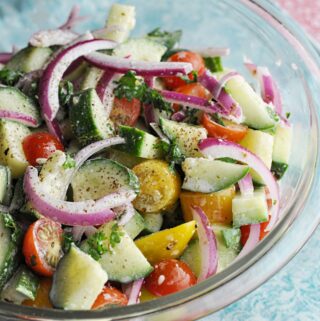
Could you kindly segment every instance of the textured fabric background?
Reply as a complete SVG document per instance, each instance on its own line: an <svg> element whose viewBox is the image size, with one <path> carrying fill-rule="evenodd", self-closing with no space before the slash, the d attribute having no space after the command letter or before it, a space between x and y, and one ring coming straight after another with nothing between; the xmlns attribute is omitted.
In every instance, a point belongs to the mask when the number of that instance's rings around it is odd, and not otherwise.
<svg viewBox="0 0 320 321"><path fill-rule="evenodd" d="M283 270L258 289L239 301L223 310L203 319L203 321L320 321L320 315L320 228L306 246ZM50 1L46 0L0 0L0 22L1 36L0 49L9 50L14 41L20 48L25 42L25 37L35 31L32 22L46 18L50 27L59 25L65 17L61 17L61 12L68 13L70 6L69 1L59 0ZM320 40L320 0L279 0L282 6L292 13L295 18L302 23L305 27L316 39ZM99 9L104 7L103 1L80 0L76 2L89 13L95 12L96 19L92 24L98 23L94 27L99 27L99 21L103 21L106 12ZM50 6L50 16L44 18L41 13L46 6ZM16 26L7 32L9 26Z"/></svg>

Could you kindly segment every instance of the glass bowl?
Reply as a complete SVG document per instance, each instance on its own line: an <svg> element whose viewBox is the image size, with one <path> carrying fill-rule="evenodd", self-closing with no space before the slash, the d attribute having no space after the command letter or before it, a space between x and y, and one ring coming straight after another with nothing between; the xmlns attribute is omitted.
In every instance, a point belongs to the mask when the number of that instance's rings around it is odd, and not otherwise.
<svg viewBox="0 0 320 321"><path fill-rule="evenodd" d="M0 316L6 320L156 320L193 320L218 310L246 295L273 275L291 259L305 243L320 222L318 199L320 195L319 180L319 131L318 124L319 120L320 92L320 61L312 45L298 26L269 2L264 0L226 0L222 1L212 0L167 0L155 1L132 0L119 2L137 5L137 22L136 35L142 35L159 25L168 30L180 29L184 31L181 47L196 48L211 46L231 47L231 55L224 60L225 66L234 67L248 77L242 63L244 55L260 65L267 65L278 83L283 99L285 111L291 112L290 120L294 127L293 147L289 170L281 183L281 220L269 235L248 255L215 276L187 290L149 302L122 308L115 308L103 311L80 311L42 310L0 302ZM61 24L72 4L81 4L84 13L95 17L82 26L82 30L101 27L112 1L62 0L48 1L34 0L20 1L16 0L9 3L0 3L0 28L9 32L3 35L1 46L8 50L10 44L14 43L21 47L32 32L42 28L54 27Z"/></svg>

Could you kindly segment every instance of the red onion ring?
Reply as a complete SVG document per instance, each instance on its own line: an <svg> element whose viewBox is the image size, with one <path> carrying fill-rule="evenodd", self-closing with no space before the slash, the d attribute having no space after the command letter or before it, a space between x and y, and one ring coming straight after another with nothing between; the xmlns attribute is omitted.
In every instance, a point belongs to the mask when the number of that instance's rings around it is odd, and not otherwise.
<svg viewBox="0 0 320 321"><path fill-rule="evenodd" d="M245 177L241 179L238 183L240 190L241 194L244 195L252 195L254 191L254 185L253 187L252 177L250 173L248 173Z"/></svg>
<svg viewBox="0 0 320 321"><path fill-rule="evenodd" d="M199 149L206 157L215 159L216 158L228 157L247 164L260 175L269 190L271 198L273 203L271 211L271 218L268 225L264 231L270 231L278 220L280 203L280 198L279 187L275 179L270 171L259 157L252 153L248 150L237 144L231 142L220 140L213 138L208 138L203 140L199 144Z"/></svg>
<svg viewBox="0 0 320 321"><path fill-rule="evenodd" d="M0 63L2 64L6 64L11 58L13 54L11 53L2 52L1 54L0 52Z"/></svg>
<svg viewBox="0 0 320 321"><path fill-rule="evenodd" d="M159 76L163 77L168 76L174 76L179 74L183 74L185 75L192 71L192 65L188 63L176 62L155 62L135 61L124 58L121 58L107 55L102 53L94 52L85 56L85 58L88 62L97 67L104 70L112 69L113 70L120 73L125 73L130 70L135 71L138 75L147 76Z"/></svg>
<svg viewBox="0 0 320 321"><path fill-rule="evenodd" d="M173 120L178 122L182 122L186 117L186 113L185 115L184 111L180 111L182 110L178 111L173 114L172 113L171 120Z"/></svg>
<svg viewBox="0 0 320 321"><path fill-rule="evenodd" d="M63 30L72 29L77 23L85 20L89 18L86 16L79 16L80 11L80 7L78 5L74 5L71 10L68 17L66 22L57 29L59 29Z"/></svg>
<svg viewBox="0 0 320 321"><path fill-rule="evenodd" d="M129 190L122 190L110 194L96 201L91 200L79 202L69 202L53 198L49 195L46 195L40 182L38 176L38 172L36 168L29 166L26 171L24 179L24 189L27 197L33 207L43 215L62 224L74 226L77 225L84 226L101 225L115 218L115 213L110 208L120 206L135 198L135 193Z"/></svg>
<svg viewBox="0 0 320 321"><path fill-rule="evenodd" d="M197 206L192 206L192 210L193 218L197 224L197 231L199 239L200 255L201 266L200 273L198 277L198 283L208 278L216 273L218 264L217 244L215 236L213 232L209 221L207 217L201 208Z"/></svg>
<svg viewBox="0 0 320 321"><path fill-rule="evenodd" d="M0 109L0 118L3 118L11 120L16 121L25 125L29 127L37 128L40 124L37 119L27 114L20 112L13 111L3 110Z"/></svg>
<svg viewBox="0 0 320 321"><path fill-rule="evenodd" d="M241 259L243 257L253 250L258 243L259 242L260 234L260 224L252 224L251 223L250 228L249 236L244 246L238 255L236 259L237 260Z"/></svg>
<svg viewBox="0 0 320 321"><path fill-rule="evenodd" d="M127 297L128 299L128 305L136 304L139 303L140 300L139 299L144 279L140 279L128 284L123 284L122 287L123 291Z"/></svg>

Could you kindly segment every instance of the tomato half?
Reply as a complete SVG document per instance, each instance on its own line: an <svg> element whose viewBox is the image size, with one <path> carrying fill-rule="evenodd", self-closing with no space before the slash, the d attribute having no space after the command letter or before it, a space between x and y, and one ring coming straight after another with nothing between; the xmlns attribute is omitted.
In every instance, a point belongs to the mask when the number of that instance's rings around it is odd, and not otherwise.
<svg viewBox="0 0 320 321"><path fill-rule="evenodd" d="M154 266L154 271L146 278L145 283L145 287L148 291L157 296L163 296L171 294L188 288L191 286L196 284L197 280L195 276L187 264L181 261L174 259L168 259L163 261L162 261Z"/></svg>
<svg viewBox="0 0 320 321"><path fill-rule="evenodd" d="M128 301L127 296L123 293L121 292L117 289L109 285L104 287L102 291L97 298L94 303L92 307L93 310L100 309L101 309L108 305L125 306L127 305Z"/></svg>
<svg viewBox="0 0 320 321"><path fill-rule="evenodd" d="M117 125L124 125L133 126L135 125L140 114L141 108L141 102L137 99L135 99L135 98L130 101L124 98L120 99L119 99L115 97L114 100L113 107L110 115L110 119Z"/></svg>
<svg viewBox="0 0 320 321"><path fill-rule="evenodd" d="M45 218L42 218L30 225L24 237L23 246L22 251L27 265L35 272L40 275L49 277L52 276L59 261L62 256L62 249L63 231L60 224Z"/></svg>
<svg viewBox="0 0 320 321"><path fill-rule="evenodd" d="M191 84L186 84L175 89L173 90L176 92L181 93L187 95L198 97L209 100L212 96L208 90L202 85L199 83L189 83ZM174 104L173 107L174 111L178 111L180 108L181 107L177 104Z"/></svg>
<svg viewBox="0 0 320 321"><path fill-rule="evenodd" d="M194 52L188 51L181 51L171 55L168 59L168 61L173 62L186 62L191 63L193 67L193 71L197 72L198 76L200 76L204 73L205 69L205 64L203 58L198 54ZM185 85L187 83L180 77L173 76L171 77L165 77L164 80L165 83L167 88L172 89ZM194 80L194 76L191 72L188 76L190 80Z"/></svg>
<svg viewBox="0 0 320 321"><path fill-rule="evenodd" d="M46 159L53 153L57 150L64 150L62 143L54 136L46 132L37 132L25 137L22 143L23 148L27 161L33 166L38 165L37 160L42 158Z"/></svg>
<svg viewBox="0 0 320 321"><path fill-rule="evenodd" d="M225 121L226 126L223 126L213 121L208 114L204 113L201 120L202 124L206 129L208 133L208 136L223 139L230 141L236 142L240 142L245 136L247 133L248 129L246 126L238 124L233 123L229 121Z"/></svg>
<svg viewBox="0 0 320 321"><path fill-rule="evenodd" d="M240 227L241 233L241 243L243 247L247 241L249 237L250 231L250 225L245 225ZM260 224L260 234L259 239L260 241L269 233L265 231L265 229L267 226L269 222L269 221L261 223ZM270 220L270 215L269 218Z"/></svg>

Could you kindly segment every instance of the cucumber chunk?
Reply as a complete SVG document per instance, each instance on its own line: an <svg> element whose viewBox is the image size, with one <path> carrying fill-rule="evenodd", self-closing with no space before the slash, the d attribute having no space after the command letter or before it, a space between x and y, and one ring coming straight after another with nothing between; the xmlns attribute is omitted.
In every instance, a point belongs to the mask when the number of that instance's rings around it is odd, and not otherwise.
<svg viewBox="0 0 320 321"><path fill-rule="evenodd" d="M4 166L0 165L0 204L3 205L9 205L12 193L12 184L11 173L10 169L6 166Z"/></svg>
<svg viewBox="0 0 320 321"><path fill-rule="evenodd" d="M121 234L120 242L111 247L110 242L110 236L113 231L112 228L116 223L112 221L99 228L99 231L105 235L104 245L111 250L102 255L98 262L100 263L102 267L108 274L110 280L114 281L118 281L122 283L126 283L143 278L150 274L153 269L152 267L130 237L121 226L118 227ZM84 242L80 247L86 252L88 252L90 248L87 242Z"/></svg>
<svg viewBox="0 0 320 321"><path fill-rule="evenodd" d="M113 55L122 58L129 57L128 59L140 61L155 62L160 62L163 55L168 49L164 46L151 40L144 38L137 39L131 39L117 46L113 51Z"/></svg>
<svg viewBox="0 0 320 321"><path fill-rule="evenodd" d="M268 221L268 208L264 188L256 189L252 195L241 195L239 194L234 197L232 201L233 223L233 227L239 227L243 225L255 224Z"/></svg>
<svg viewBox="0 0 320 321"><path fill-rule="evenodd" d="M31 133L29 129L25 126L16 122L8 121L0 119L0 164L6 165L10 168L13 178L17 178L23 175L27 166L29 165L27 161L22 147L22 143L23 139Z"/></svg>
<svg viewBox="0 0 320 321"><path fill-rule="evenodd" d="M182 168L185 174L185 176L182 188L189 191L207 193L217 192L233 185L249 173L249 166L234 164L216 160L212 160L201 158L187 158L182 164Z"/></svg>
<svg viewBox="0 0 320 321"><path fill-rule="evenodd" d="M0 109L10 112L17 112L25 114L30 116L38 122L32 127L38 127L41 122L41 117L38 108L32 100L18 89L14 87L0 87Z"/></svg>
<svg viewBox="0 0 320 321"><path fill-rule="evenodd" d="M131 239L135 239L145 228L146 227L145 220L137 211L135 214L123 227L126 232L130 237Z"/></svg>
<svg viewBox="0 0 320 321"><path fill-rule="evenodd" d="M105 284L108 280L108 275L101 267L99 263L74 245L71 245L70 251L61 259L53 278L53 282L50 294L50 299L55 307L67 310L90 310L97 297L101 292Z"/></svg>
<svg viewBox="0 0 320 321"><path fill-rule="evenodd" d="M71 183L74 201L82 201L91 199L96 200L122 187L128 188L133 190L137 193L139 193L139 181L136 175L129 169L117 162L107 159L95 159L84 162L84 164L75 175Z"/></svg>
<svg viewBox="0 0 320 321"><path fill-rule="evenodd" d="M81 83L80 89L82 90L86 90L92 88L96 88L97 85L104 72L104 71L98 68L94 67L88 67L84 75L83 79Z"/></svg>
<svg viewBox="0 0 320 321"><path fill-rule="evenodd" d="M112 6L109 12L108 18L106 24L106 31L105 38L120 43L126 40L129 36L130 32L134 27L136 22L135 15L135 6L125 5L116 3L112 5Z"/></svg>
<svg viewBox="0 0 320 321"><path fill-rule="evenodd" d="M21 238L21 230L16 224L11 215L7 213L0 213L0 276L0 291L6 283L12 276L19 262L19 249Z"/></svg>
<svg viewBox="0 0 320 321"><path fill-rule="evenodd" d="M158 146L160 139L140 129L127 126L122 126L122 124L119 128L119 135L126 140L125 144L120 145L116 148L118 149L138 157L149 159L160 158L162 155L160 148Z"/></svg>
<svg viewBox="0 0 320 321"><path fill-rule="evenodd" d="M154 233L160 231L161 228L163 223L163 216L159 213L154 213L156 214L150 213L144 215L145 227L144 232L148 234Z"/></svg>
<svg viewBox="0 0 320 321"><path fill-rule="evenodd" d="M241 106L245 118L243 122L250 127L256 129L267 129L275 126L279 120L278 116L273 112L272 108L265 103L262 99L252 88L245 80L242 76L239 75L229 80L226 84L225 89L235 100Z"/></svg>
<svg viewBox="0 0 320 321"><path fill-rule="evenodd" d="M17 304L21 304L25 299L35 300L37 292L39 285L39 278L28 269L25 265L21 265L14 275L5 286L2 292L1 291L0 299L5 301L10 302Z"/></svg>
<svg viewBox="0 0 320 321"><path fill-rule="evenodd" d="M197 277L200 275L201 267L200 251L199 244L199 239L195 239L190 241L187 247L180 258L180 260L186 263Z"/></svg>
<svg viewBox="0 0 320 321"><path fill-rule="evenodd" d="M125 152L113 148L109 148L107 152L107 158L120 163L129 168L132 169L132 168L145 160L144 158L141 158Z"/></svg>
<svg viewBox="0 0 320 321"><path fill-rule="evenodd" d="M184 156L189 157L200 157L201 155L198 148L198 144L200 140L207 138L207 131L203 127L191 125L184 123L180 123L166 119L160 117L160 126L163 132L170 140L174 140L177 144L180 150Z"/></svg>
<svg viewBox="0 0 320 321"><path fill-rule="evenodd" d="M43 68L49 59L53 52L50 48L46 47L35 47L29 46L17 52L9 61L6 66L8 69L21 71L26 73L41 69Z"/></svg>
<svg viewBox="0 0 320 321"><path fill-rule="evenodd" d="M271 135L262 131L249 129L246 135L240 144L259 157L270 170L271 167L273 150L274 146L274 137ZM250 172L254 181L258 183L263 185L264 183L260 177L255 171L251 170Z"/></svg>
<svg viewBox="0 0 320 321"><path fill-rule="evenodd" d="M103 105L95 90L96 89L88 89L74 96L73 97L71 107L69 113L72 131L80 144L87 145L93 142L105 139L114 135L114 128L112 122L107 118L104 106Z"/></svg>

